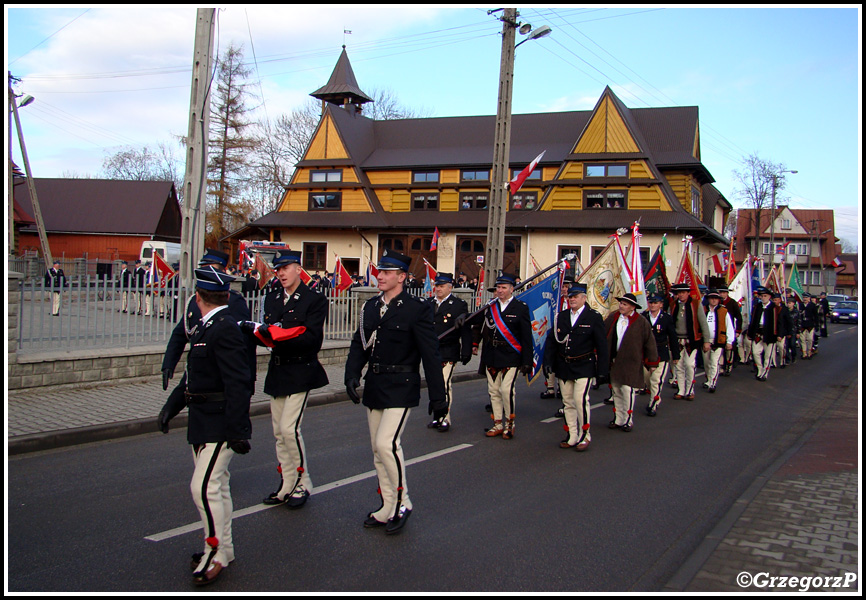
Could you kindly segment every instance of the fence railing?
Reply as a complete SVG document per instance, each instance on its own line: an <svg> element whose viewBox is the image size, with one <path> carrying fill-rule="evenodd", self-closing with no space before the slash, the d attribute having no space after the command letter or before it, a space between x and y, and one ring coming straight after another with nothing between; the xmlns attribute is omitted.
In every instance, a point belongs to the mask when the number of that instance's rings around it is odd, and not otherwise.
<svg viewBox="0 0 866 600"><path fill-rule="evenodd" d="M123 287L116 281L91 275L67 277L67 285L61 288L49 287L40 277L22 281L20 285L18 348L21 352L99 348L126 348L167 342L176 324L181 317L192 291L184 289L155 290L151 288ZM358 326L362 298L351 291L340 294L328 289L329 317L325 325L325 340L350 340ZM254 320L261 320L264 295L257 292L245 296ZM473 297L469 310L474 310L477 301ZM484 291L481 300L486 301L490 295ZM420 290L411 290L415 294L424 295Z"/></svg>

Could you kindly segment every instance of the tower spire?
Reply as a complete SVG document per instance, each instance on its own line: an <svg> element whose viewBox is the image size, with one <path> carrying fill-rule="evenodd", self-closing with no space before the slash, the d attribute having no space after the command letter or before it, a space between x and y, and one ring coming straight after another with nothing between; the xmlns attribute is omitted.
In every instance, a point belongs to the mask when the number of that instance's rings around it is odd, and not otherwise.
<svg viewBox="0 0 866 600"><path fill-rule="evenodd" d="M343 45L341 54L327 84L310 94L312 96L325 102L340 106L353 105L359 113L362 105L373 100L362 91L359 87L346 51L347 46Z"/></svg>

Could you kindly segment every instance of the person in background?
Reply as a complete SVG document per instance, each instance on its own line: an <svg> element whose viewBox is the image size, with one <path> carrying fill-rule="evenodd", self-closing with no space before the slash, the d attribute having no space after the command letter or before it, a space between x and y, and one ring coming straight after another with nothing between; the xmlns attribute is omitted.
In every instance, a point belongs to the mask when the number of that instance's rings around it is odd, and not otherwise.
<svg viewBox="0 0 866 600"><path fill-rule="evenodd" d="M656 343L659 362L658 368L652 370L644 369L644 386L650 396L650 401L646 409L647 414L652 417L656 416L661 400L661 389L665 379L667 371L671 368L671 362L675 366L680 358L680 349L672 316L662 310L664 303L664 297L657 295L648 297L648 310L642 314L650 323Z"/></svg>
<svg viewBox="0 0 866 600"><path fill-rule="evenodd" d="M60 265L60 262L55 260L52 267L47 270L44 279L45 287L49 289L52 299L52 316L59 316L61 301L61 292L67 285L66 275Z"/></svg>

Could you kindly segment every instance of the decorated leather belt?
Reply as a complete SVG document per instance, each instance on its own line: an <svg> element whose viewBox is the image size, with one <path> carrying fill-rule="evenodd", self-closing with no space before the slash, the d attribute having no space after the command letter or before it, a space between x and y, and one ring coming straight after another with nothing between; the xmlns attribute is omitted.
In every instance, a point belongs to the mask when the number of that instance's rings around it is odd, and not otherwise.
<svg viewBox="0 0 866 600"><path fill-rule="evenodd" d="M310 362L316 357L314 356L304 356L300 357L286 356L282 356L274 354L273 353L272 358L273 364L278 366L283 365L294 364L298 364Z"/></svg>
<svg viewBox="0 0 866 600"><path fill-rule="evenodd" d="M410 365L386 365L375 363L370 363L369 370L376 374L393 373L407 373L414 372L414 367Z"/></svg>
<svg viewBox="0 0 866 600"><path fill-rule="evenodd" d="M590 360L595 357L595 352L591 352L576 356L568 356L560 353L560 357L566 362L572 363L577 362L581 362L585 361Z"/></svg>
<svg viewBox="0 0 866 600"><path fill-rule="evenodd" d="M187 404L202 404L208 402L220 402L224 400L224 395L222 392L218 392L202 394L194 394L185 391L184 396Z"/></svg>
<svg viewBox="0 0 866 600"><path fill-rule="evenodd" d="M492 342L492 346L495 347L506 347L511 348L511 345L506 341L505 340L493 339Z"/></svg>

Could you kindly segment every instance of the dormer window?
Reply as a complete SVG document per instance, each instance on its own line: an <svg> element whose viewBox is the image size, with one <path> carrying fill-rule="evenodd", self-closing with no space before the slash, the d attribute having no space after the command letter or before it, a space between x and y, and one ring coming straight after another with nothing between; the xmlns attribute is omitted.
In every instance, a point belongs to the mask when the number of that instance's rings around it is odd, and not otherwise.
<svg viewBox="0 0 866 600"><path fill-rule="evenodd" d="M438 183L440 175L439 171L425 171L421 172L412 172L412 179L413 183Z"/></svg>
<svg viewBox="0 0 866 600"><path fill-rule="evenodd" d="M624 178L628 176L628 165L620 163L618 164L587 164L585 167L585 177L620 177Z"/></svg>
<svg viewBox="0 0 866 600"><path fill-rule="evenodd" d="M310 174L310 181L315 183L338 182L342 182L342 170L313 170Z"/></svg>
<svg viewBox="0 0 866 600"><path fill-rule="evenodd" d="M584 196L585 200L584 204L584 208L591 209L627 209L627 193L623 190L615 190L611 191L605 190L591 190L586 192Z"/></svg>

